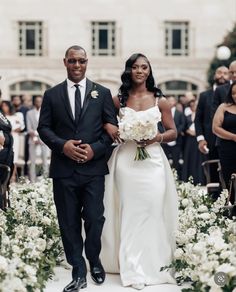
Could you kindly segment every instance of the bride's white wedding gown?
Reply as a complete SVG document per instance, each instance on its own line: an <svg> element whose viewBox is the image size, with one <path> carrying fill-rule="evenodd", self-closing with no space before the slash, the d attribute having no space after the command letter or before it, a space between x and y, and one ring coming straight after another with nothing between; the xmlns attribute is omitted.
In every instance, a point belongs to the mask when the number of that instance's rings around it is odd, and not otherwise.
<svg viewBox="0 0 236 292"><path fill-rule="evenodd" d="M106 272L116 273L120 273L121 280L123 285L127 286L138 283L142 283L146 285L151 285L165 283L176 283L170 272L164 271L160 273L160 268L170 264L175 248L175 234L177 227L178 216L177 211L178 206L177 199L177 194L172 172L163 150L159 143L155 143L148 146L146 148L151 157L141 161L134 161L136 149L136 145L133 141L128 141L115 148L109 161L109 166L110 174L106 176L104 204L105 204L105 216L106 220L103 229L101 258ZM124 115L135 114L140 115L140 119L146 115L154 114L161 118L161 114L157 105L145 111L136 112L132 109L127 107L121 109L120 114Z"/></svg>

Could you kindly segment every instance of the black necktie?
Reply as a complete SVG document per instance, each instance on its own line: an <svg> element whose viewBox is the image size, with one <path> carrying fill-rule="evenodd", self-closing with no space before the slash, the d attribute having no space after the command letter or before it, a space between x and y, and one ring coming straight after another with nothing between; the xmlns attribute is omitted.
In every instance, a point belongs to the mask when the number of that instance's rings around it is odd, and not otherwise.
<svg viewBox="0 0 236 292"><path fill-rule="evenodd" d="M73 85L76 87L75 94L75 121L78 122L80 116L81 110L81 93L79 87L79 85L77 84Z"/></svg>

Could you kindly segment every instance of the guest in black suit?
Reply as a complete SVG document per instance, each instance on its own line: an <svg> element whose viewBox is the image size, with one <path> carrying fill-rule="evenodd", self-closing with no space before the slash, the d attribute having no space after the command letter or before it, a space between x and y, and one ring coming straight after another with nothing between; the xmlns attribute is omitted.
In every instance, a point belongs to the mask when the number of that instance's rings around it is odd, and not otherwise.
<svg viewBox="0 0 236 292"><path fill-rule="evenodd" d="M183 137L186 125L186 119L184 113L179 111L176 107L177 101L175 97L174 96L170 96L166 98L171 107L172 116L174 119L175 124L177 131L177 135L178 135L176 140L162 145L164 151L169 161L173 161L172 162L171 166L176 169L178 176L179 179L183 179L181 177L181 168L182 164L180 164L180 159L182 158L183 160L183 155L182 151L183 147Z"/></svg>
<svg viewBox="0 0 236 292"><path fill-rule="evenodd" d="M212 118L210 114L212 107L214 92L218 86L222 85L227 83L229 78L229 72L228 68L224 66L221 66L216 69L214 77L215 82L212 88L200 93L198 104L196 112L195 122L196 134L198 143L198 147L200 151L204 156L204 160L213 159L218 159L218 154L216 146L216 137L212 131ZM211 171L211 178L212 182L219 182L219 176L217 170L217 166L212 164Z"/></svg>
<svg viewBox="0 0 236 292"><path fill-rule="evenodd" d="M230 82L221 86L218 86L215 91L214 94L212 109L211 113L212 117L212 119L217 109L220 104L225 102L226 97L228 94L230 88L230 84L235 81L236 81L236 60L232 62L231 62L229 66L229 78Z"/></svg>
<svg viewBox="0 0 236 292"><path fill-rule="evenodd" d="M195 119L197 103L196 99L193 99L189 104L189 108L191 112L191 114L186 116L185 146L184 147L184 162L183 166L182 177L183 181L188 181L190 176L194 179L193 180L194 185L199 184L205 185L205 181L202 166L201 168L202 158L198 149L198 144L196 138Z"/></svg>
<svg viewBox="0 0 236 292"><path fill-rule="evenodd" d="M53 179L53 185L54 197L62 239L67 260L72 267L72 282L65 287L63 291L76 291L87 286L86 277L86 264L82 254L84 244L85 246L85 253L90 265L91 278L98 284L104 283L105 273L99 258L101 247L101 235L105 219L103 215L104 209L103 201L104 191L104 177L108 172L105 155L112 142L111 138L105 131L103 126L106 122L117 125L115 109L109 89L91 81L85 77L88 59L85 50L79 46L72 46L66 50L64 61L68 77L65 81L46 91L44 95L40 116L38 130L41 139L52 151L50 170L50 175ZM82 218L84 223L86 238L84 243L81 233Z"/></svg>

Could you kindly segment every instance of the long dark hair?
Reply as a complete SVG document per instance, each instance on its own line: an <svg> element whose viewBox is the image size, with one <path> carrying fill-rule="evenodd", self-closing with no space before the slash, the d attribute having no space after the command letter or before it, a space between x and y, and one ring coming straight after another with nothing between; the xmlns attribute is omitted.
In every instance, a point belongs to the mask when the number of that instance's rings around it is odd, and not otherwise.
<svg viewBox="0 0 236 292"><path fill-rule="evenodd" d="M232 92L233 86L236 86L236 81L234 81L231 85L230 87L227 95L225 101L227 104L232 104L230 105L236 104L232 97Z"/></svg>
<svg viewBox="0 0 236 292"><path fill-rule="evenodd" d="M119 97L121 107L127 106L126 105L126 103L129 95L129 91L132 87L132 82L131 73L133 64L135 63L137 59L141 57L145 59L150 69L150 73L146 81L146 87L148 91L153 92L155 97L159 97L164 96L162 92L159 88L155 86L155 81L153 75L151 66L149 61L146 56L140 53L136 53L132 55L131 55L129 59L126 61L125 65L125 69L121 76L122 85L120 86L119 90L118 99Z"/></svg>

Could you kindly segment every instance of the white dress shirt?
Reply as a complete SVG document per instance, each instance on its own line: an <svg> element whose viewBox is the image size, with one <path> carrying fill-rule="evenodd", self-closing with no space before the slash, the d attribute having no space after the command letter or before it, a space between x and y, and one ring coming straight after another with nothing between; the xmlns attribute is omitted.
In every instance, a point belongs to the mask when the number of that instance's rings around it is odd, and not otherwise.
<svg viewBox="0 0 236 292"><path fill-rule="evenodd" d="M76 83L72 81L67 78L67 88L70 104L73 116L75 117L75 95L76 87L74 86ZM78 84L79 84L79 88L81 93L81 108L83 107L84 97L85 99L86 83L86 76L85 78L81 80Z"/></svg>
<svg viewBox="0 0 236 292"><path fill-rule="evenodd" d="M172 117L174 118L175 113L176 109L176 108L174 105L171 109ZM173 141L166 143L170 146L175 146L176 145L176 141Z"/></svg>

